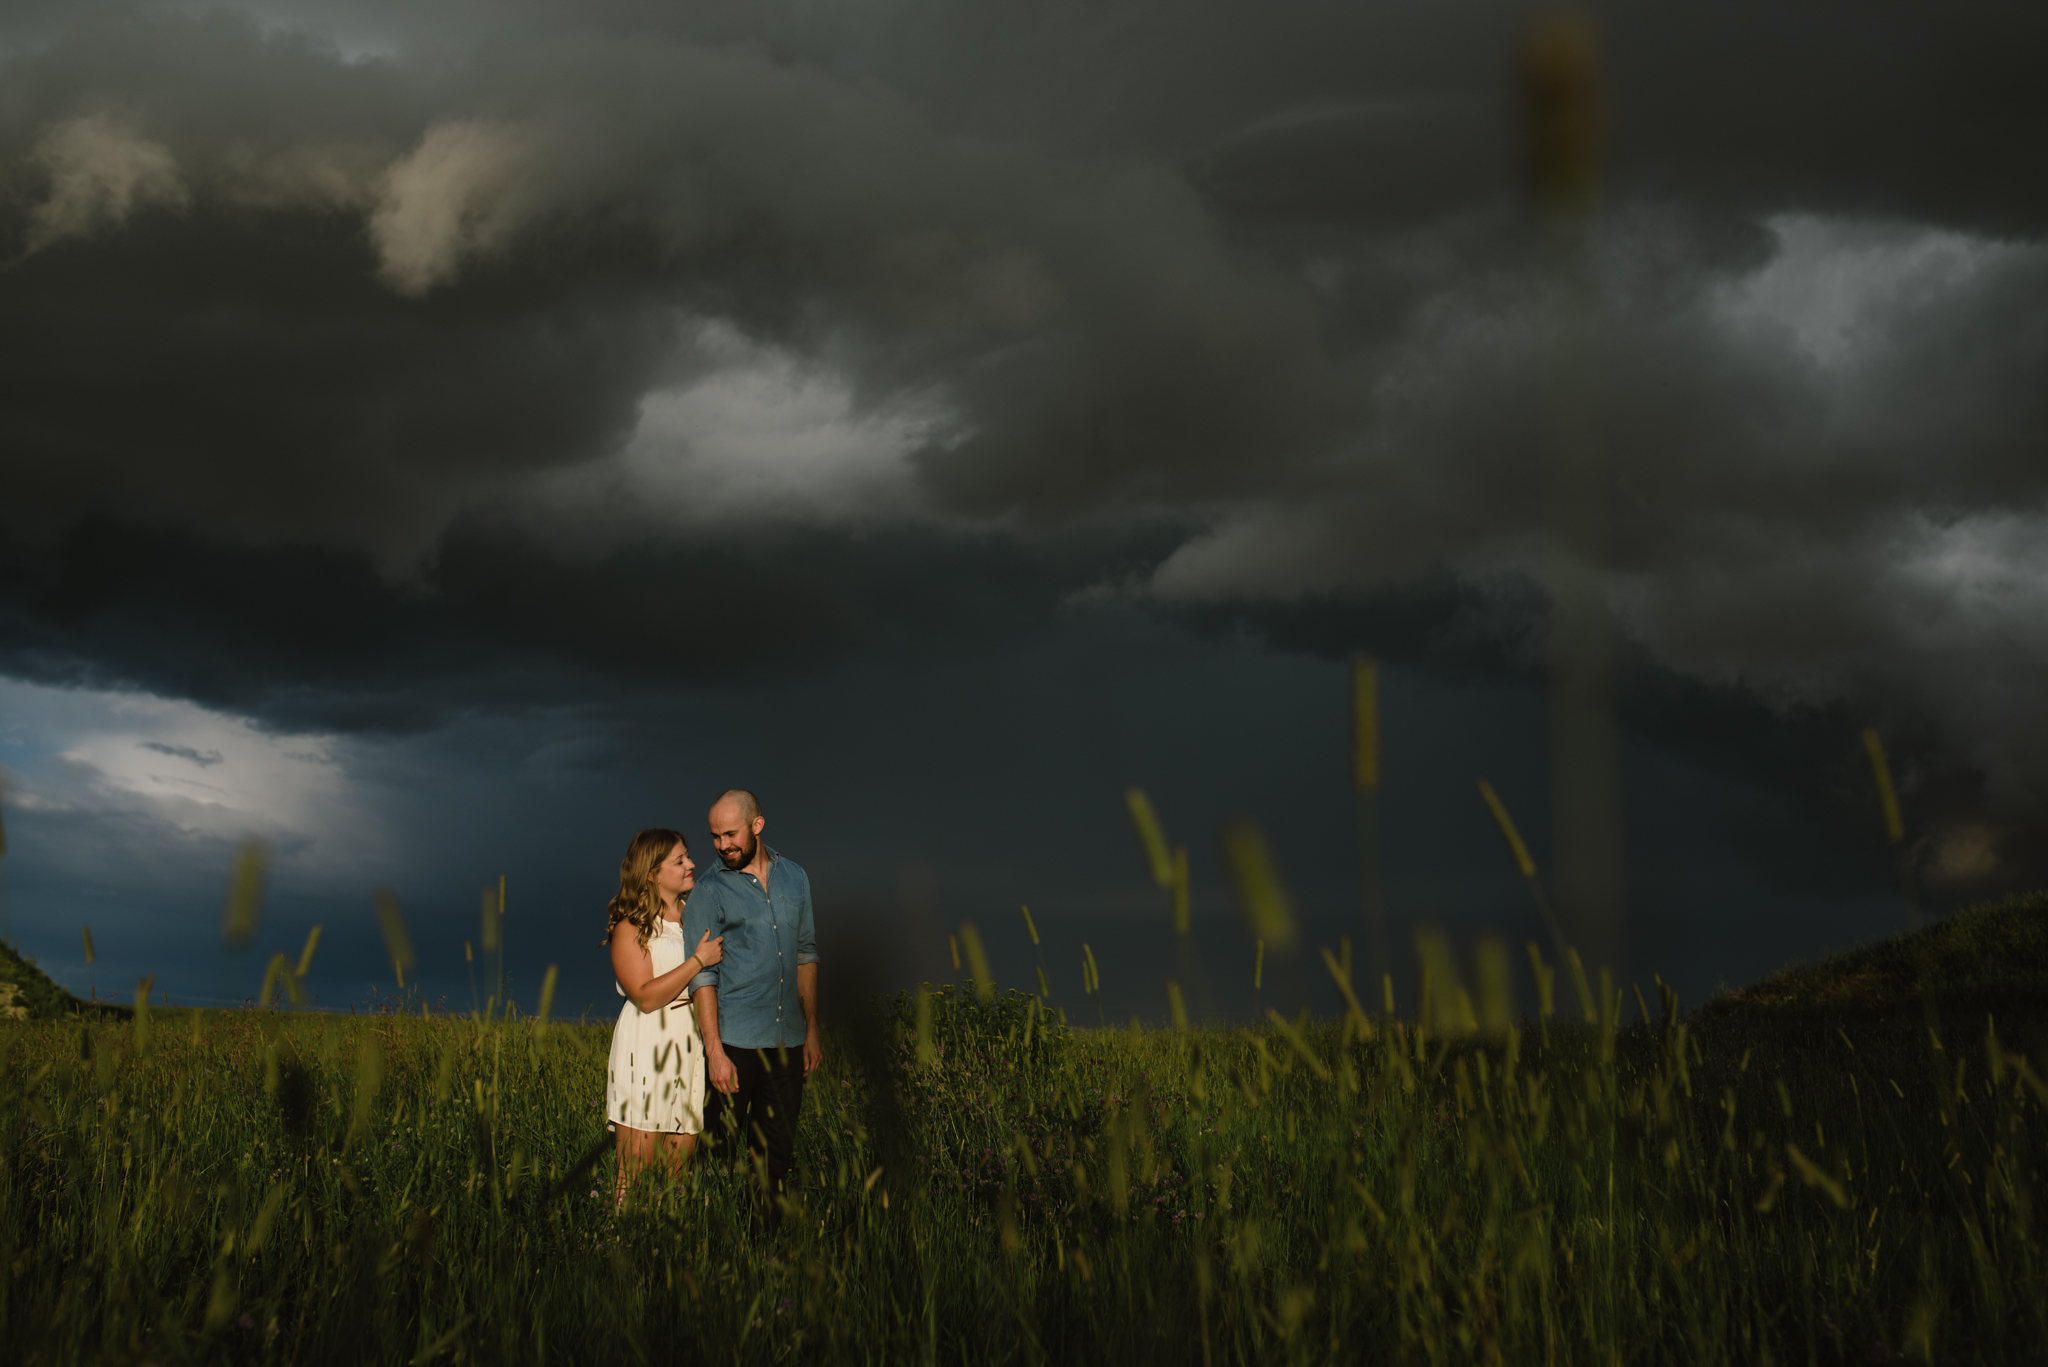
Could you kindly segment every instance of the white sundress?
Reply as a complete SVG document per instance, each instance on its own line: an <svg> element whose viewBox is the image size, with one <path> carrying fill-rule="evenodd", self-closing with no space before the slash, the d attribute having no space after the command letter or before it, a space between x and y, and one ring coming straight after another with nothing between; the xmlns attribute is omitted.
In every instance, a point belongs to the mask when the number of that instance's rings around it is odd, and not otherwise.
<svg viewBox="0 0 2048 1367"><path fill-rule="evenodd" d="M610 1048L606 1105L608 1126L667 1133L697 1134L702 1131L707 1078L703 1046L687 991L666 1006L647 1013L629 998L622 1007ZM679 967L690 956L680 924L658 918L647 945L655 977Z"/></svg>

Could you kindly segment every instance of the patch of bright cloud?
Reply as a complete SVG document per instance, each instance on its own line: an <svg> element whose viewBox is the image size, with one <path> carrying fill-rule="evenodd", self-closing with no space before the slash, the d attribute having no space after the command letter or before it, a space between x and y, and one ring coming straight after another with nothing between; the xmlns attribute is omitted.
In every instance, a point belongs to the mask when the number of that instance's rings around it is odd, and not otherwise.
<svg viewBox="0 0 2048 1367"><path fill-rule="evenodd" d="M1993 630L2011 647L2037 653L2041 664L2048 665L2048 592L2048 517L2001 510L1947 521L1914 514L1900 538L1895 571L1903 590L1932 601L1935 610L1915 613L1910 621L1923 642L1946 649L1961 647L1980 630Z"/></svg>
<svg viewBox="0 0 2048 1367"><path fill-rule="evenodd" d="M924 395L866 408L851 381L827 365L747 338L725 323L704 324L696 339L697 351L710 362L708 372L643 397L637 429L612 457L542 477L522 504L527 522L570 516L602 542L669 531L692 533L774 525L866 527L899 524L928 516L909 457L948 433L952 420L941 403Z"/></svg>
<svg viewBox="0 0 2048 1367"><path fill-rule="evenodd" d="M67 238L88 236L98 231L123 225L134 211L149 204L182 209L189 199L172 152L112 114L97 111L53 125L38 141L29 158L50 177L47 197L30 211L26 247L32 253Z"/></svg>
<svg viewBox="0 0 2048 1367"><path fill-rule="evenodd" d="M179 842L263 839L310 867L338 867L378 840L378 826L354 793L341 758L345 743L332 736L278 734L195 704L146 694L56 688L0 678L0 704L14 720L9 739L10 801L25 811L109 820Z"/></svg>
<svg viewBox="0 0 2048 1367"><path fill-rule="evenodd" d="M2021 248L1978 236L1930 227L1893 227L1796 213L1774 217L1766 223L1778 243L1774 256L1759 269L1723 287L1714 303L1723 319L1737 328L1763 327L1784 332L1817 366L1832 370L1853 364L1867 350L1884 342L1892 315L1967 288L1985 272L2007 263Z"/></svg>
<svg viewBox="0 0 2048 1367"><path fill-rule="evenodd" d="M456 120L431 127L414 150L387 170L379 202L369 222L369 233L380 259L379 273L397 293L415 297L453 277L465 259L488 251L520 224L528 206L521 187L530 177L521 174L531 155L530 140L511 128L481 120Z"/></svg>

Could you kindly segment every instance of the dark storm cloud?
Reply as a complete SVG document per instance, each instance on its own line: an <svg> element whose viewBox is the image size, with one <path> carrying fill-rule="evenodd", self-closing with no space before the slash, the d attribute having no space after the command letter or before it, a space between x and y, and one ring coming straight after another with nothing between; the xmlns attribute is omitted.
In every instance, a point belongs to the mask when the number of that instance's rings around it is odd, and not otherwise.
<svg viewBox="0 0 2048 1367"><path fill-rule="evenodd" d="M9 520L30 536L93 512L146 516L233 538L308 541L370 552L395 568L424 553L457 511L543 465L573 465L617 444L675 337L661 322L686 309L731 318L757 336L806 347L851 328L860 344L842 357L868 388L940 390L964 412L957 431L926 454L927 476L956 510L984 514L1226 494L1253 447L1288 459L1319 444L1352 406L1341 367L1318 346L1311 303L1284 278L1232 260L1199 201L1171 168L1086 164L945 137L897 98L748 50L577 36L489 50L446 77L336 60L298 43L222 19L94 29L20 61L0 158L15 168L10 350L43 362L14 372L7 397L18 487Z"/></svg>
<svg viewBox="0 0 2048 1367"><path fill-rule="evenodd" d="M703 607L758 592L788 636L738 649L742 672L1017 628L1093 584L1197 609L1379 594L1382 637L1514 669L1533 617L1521 590L1443 601L1401 585L1513 583L1535 567L1558 285L1520 208L1507 68L1522 6L1013 5L266 6L267 28L237 17L85 20L21 9L0 114L1 234L15 259L0 280L0 442L8 454L9 668L44 678L121 677L231 706L384 722L512 701L556 672L633 677L671 664L632 630L679 597ZM1702 12L1604 8L1613 152L1595 258L1602 429L1614 469L1615 609L1652 664L1785 710L1844 708L1925 746L1927 787L2018 812L2039 804L2048 737L2030 702L2048 673L2041 558L2048 196L2024 167L2048 129L2048 96L2025 65L2048 33L2033 10L1733 6ZM708 321L845 389L845 428L894 412L922 414L858 498L806 466L792 478L822 490L760 546L663 502L643 452L650 398L729 373ZM361 58L292 34L325 31Z"/></svg>
<svg viewBox="0 0 2048 1367"><path fill-rule="evenodd" d="M353 47L389 51L415 44L446 54L573 31L606 31L717 43L751 42L777 57L897 91L940 125L1075 150L1180 159L1234 145L1296 160L1302 172L1287 183L1241 168L1296 213L1317 194L1341 212L1409 214L1498 196L1514 173L1504 56L1533 8L1499 0L1423 5L1018 0L965 4L859 0L824 7L790 0L446 0L428 7L396 0L272 0L252 8L272 23L331 34ZM2046 204L2038 179L2011 173L2015 157L2048 130L2031 58L2048 38L2048 21L2028 6L1979 6L1941 10L1897 1L1796 6L1741 0L1711 7L1592 6L1610 49L1615 177L1626 185L1695 198L1718 197L1748 213L1797 208L1917 218L2023 232L2038 230ZM107 5L24 1L9 8L14 31L46 36Z"/></svg>
<svg viewBox="0 0 2048 1367"><path fill-rule="evenodd" d="M1093 583L1123 556L1161 553L1161 537L1072 535L1022 546L1008 539L921 531L862 541L843 534L789 534L749 548L647 548L565 563L491 526L461 524L448 534L425 578L397 585L379 578L360 557L309 548L218 547L177 532L92 520L67 534L53 556L26 555L0 597L0 667L13 676L57 684L134 685L289 727L413 731L479 712L524 710L631 689L760 683L809 675L861 652L915 659L944 641L951 650L995 643L1045 626L1065 597Z"/></svg>

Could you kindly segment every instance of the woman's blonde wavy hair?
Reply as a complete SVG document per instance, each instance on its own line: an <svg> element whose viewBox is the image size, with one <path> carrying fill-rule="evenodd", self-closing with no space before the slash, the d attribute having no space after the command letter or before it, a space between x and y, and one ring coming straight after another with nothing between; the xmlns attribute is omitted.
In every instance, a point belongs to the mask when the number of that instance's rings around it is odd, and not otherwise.
<svg viewBox="0 0 2048 1367"><path fill-rule="evenodd" d="M620 889L609 903L605 943L609 943L618 924L623 920L634 925L639 946L645 948L661 912L660 897L651 876L678 845L688 850L687 840L679 831L663 828L650 828L636 834L620 864Z"/></svg>

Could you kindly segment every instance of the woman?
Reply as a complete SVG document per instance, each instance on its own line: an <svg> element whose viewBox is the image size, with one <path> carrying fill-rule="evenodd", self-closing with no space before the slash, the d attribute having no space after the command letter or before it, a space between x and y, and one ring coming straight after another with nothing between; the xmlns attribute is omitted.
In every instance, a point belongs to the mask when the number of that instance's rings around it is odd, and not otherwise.
<svg viewBox="0 0 2048 1367"><path fill-rule="evenodd" d="M609 904L608 943L618 989L627 999L616 1025L610 1051L606 1116L617 1137L618 1175L614 1207L623 1205L629 1182L658 1155L669 1173L678 1173L702 1127L706 1074L702 1043L689 1003L687 984L698 972L722 960L722 940L705 933L695 950L686 955L681 923L683 903L696 880L684 836L671 829L648 829L635 835L620 866L620 888Z"/></svg>

